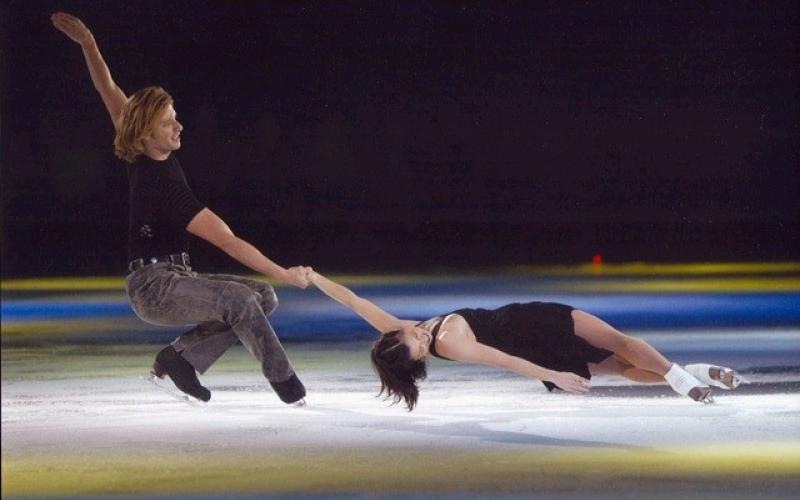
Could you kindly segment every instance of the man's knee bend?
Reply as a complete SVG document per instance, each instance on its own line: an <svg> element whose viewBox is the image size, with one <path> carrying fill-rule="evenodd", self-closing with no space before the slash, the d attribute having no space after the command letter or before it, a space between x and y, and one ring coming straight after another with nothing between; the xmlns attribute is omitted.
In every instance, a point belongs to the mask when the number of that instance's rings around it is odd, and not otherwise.
<svg viewBox="0 0 800 500"><path fill-rule="evenodd" d="M269 315L277 309L279 302L277 296L272 288L271 288L260 291L259 294L261 297L260 304L265 314Z"/></svg>
<svg viewBox="0 0 800 500"><path fill-rule="evenodd" d="M224 298L226 302L224 306L225 308L226 322L232 324L240 320L241 318L255 314L263 314L258 294L246 287L242 286L236 286L226 291Z"/></svg>

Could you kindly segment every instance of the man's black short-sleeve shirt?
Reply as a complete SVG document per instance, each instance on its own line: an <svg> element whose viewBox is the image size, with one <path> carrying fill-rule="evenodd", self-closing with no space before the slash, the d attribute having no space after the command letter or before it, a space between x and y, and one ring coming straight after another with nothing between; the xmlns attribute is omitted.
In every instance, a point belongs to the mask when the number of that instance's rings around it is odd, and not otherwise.
<svg viewBox="0 0 800 500"><path fill-rule="evenodd" d="M174 154L164 161L157 161L141 154L135 162L128 165L130 206L129 241L129 260L174 254L188 251L188 235L186 228L189 223L205 206L196 198L188 185L183 169Z"/></svg>

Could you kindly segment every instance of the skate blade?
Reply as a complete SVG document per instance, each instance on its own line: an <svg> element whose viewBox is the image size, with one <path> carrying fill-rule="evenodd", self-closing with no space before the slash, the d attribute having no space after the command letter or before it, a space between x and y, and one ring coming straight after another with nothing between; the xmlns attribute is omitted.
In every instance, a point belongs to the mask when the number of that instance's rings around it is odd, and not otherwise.
<svg viewBox="0 0 800 500"><path fill-rule="evenodd" d="M291 404L291 406L298 407L303 407L307 406L307 404L304 398Z"/></svg>
<svg viewBox="0 0 800 500"><path fill-rule="evenodd" d="M711 387L694 387L689 391L688 396L694 400L694 401L701 402L705 404L710 404L714 403L714 399L712 393Z"/></svg>
<svg viewBox="0 0 800 500"><path fill-rule="evenodd" d="M158 377L151 371L147 376L141 378L152 384L166 393L175 399L193 406L206 407L208 403L193 397L181 391L175 387L169 382Z"/></svg>
<svg viewBox="0 0 800 500"><path fill-rule="evenodd" d="M728 368L718 367L713 367L709 369L709 375L711 379L720 383L723 389L734 389L743 383L748 385L750 382L742 377L734 370Z"/></svg>

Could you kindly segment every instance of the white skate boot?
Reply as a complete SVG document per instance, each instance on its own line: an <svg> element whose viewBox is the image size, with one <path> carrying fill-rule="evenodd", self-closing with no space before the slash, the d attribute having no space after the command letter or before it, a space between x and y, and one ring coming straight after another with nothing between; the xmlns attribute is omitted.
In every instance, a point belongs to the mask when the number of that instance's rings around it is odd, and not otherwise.
<svg viewBox="0 0 800 500"><path fill-rule="evenodd" d="M706 364L690 364L684 366L684 369L703 383L728 390L737 388L742 383L749 383L744 379L734 370L730 368Z"/></svg>
<svg viewBox="0 0 800 500"><path fill-rule="evenodd" d="M711 392L711 388L696 378L678 365L673 363L670 369L664 376L667 381L676 392L682 395L687 396L698 402L706 403L713 403L713 398Z"/></svg>

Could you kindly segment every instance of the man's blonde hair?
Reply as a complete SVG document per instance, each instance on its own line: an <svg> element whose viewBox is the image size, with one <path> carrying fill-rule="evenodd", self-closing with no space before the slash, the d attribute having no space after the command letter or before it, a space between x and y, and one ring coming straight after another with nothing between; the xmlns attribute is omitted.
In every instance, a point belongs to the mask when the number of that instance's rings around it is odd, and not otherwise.
<svg viewBox="0 0 800 500"><path fill-rule="evenodd" d="M152 135L162 114L167 107L173 104L173 99L162 87L152 86L139 90L130 97L123 108L116 131L114 143L116 157L131 163L144 151L144 140Z"/></svg>

